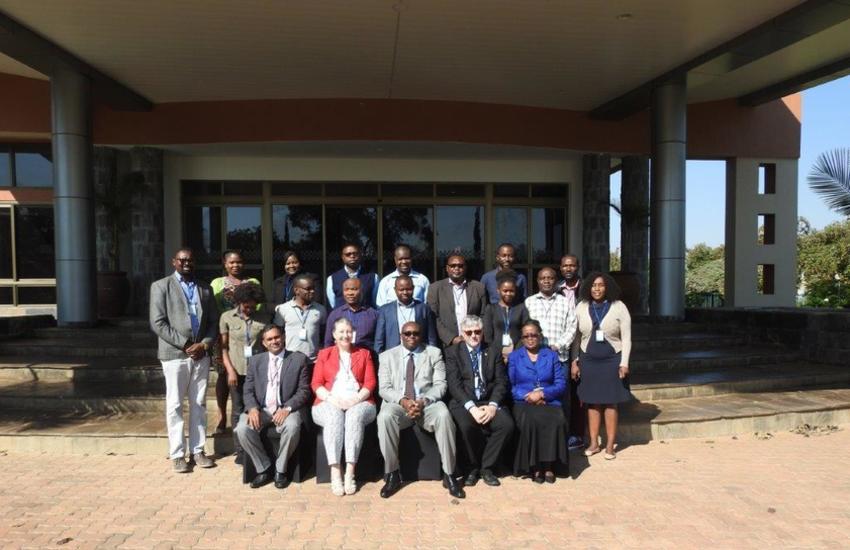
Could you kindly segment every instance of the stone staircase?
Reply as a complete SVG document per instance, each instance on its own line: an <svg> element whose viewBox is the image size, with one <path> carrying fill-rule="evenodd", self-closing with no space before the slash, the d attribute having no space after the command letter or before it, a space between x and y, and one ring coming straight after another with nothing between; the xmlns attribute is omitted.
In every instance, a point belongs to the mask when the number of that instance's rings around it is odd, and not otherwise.
<svg viewBox="0 0 850 550"><path fill-rule="evenodd" d="M620 434L624 443L683 437L709 437L791 429L801 424L817 425L850 423L850 369L801 361L796 353L774 344L749 345L743 335L713 330L694 323L656 324L638 321L634 326L631 389L636 400L622 407ZM163 455L167 447L163 416L164 390L161 369L155 355L156 341L144 320L127 319L110 322L96 329L38 328L25 337L0 341L0 449L81 453L125 453ZM208 438L208 453L228 453L232 447L230 434ZM211 373L207 404L210 428L215 426L217 413L212 390L216 375Z"/></svg>

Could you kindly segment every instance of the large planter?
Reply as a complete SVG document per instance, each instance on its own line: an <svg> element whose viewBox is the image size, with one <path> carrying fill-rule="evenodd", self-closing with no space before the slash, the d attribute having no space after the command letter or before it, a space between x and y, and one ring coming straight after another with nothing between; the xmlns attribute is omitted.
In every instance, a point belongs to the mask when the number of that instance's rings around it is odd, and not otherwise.
<svg viewBox="0 0 850 550"><path fill-rule="evenodd" d="M126 311L130 295L130 284L126 272L97 272L97 278L98 300L98 316L101 318L111 318L123 316Z"/></svg>
<svg viewBox="0 0 850 550"><path fill-rule="evenodd" d="M610 274L611 276L621 289L621 299L628 309L633 316L640 310L641 292L640 278L637 273L633 272L617 271L612 271Z"/></svg>

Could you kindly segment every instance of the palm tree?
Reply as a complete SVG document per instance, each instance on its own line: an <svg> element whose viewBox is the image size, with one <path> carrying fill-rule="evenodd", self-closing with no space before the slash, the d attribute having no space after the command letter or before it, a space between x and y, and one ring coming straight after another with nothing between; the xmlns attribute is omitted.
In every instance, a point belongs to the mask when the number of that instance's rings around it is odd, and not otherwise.
<svg viewBox="0 0 850 550"><path fill-rule="evenodd" d="M816 160L808 176L808 184L813 191L823 197L829 208L845 216L850 217L850 147L823 152Z"/></svg>

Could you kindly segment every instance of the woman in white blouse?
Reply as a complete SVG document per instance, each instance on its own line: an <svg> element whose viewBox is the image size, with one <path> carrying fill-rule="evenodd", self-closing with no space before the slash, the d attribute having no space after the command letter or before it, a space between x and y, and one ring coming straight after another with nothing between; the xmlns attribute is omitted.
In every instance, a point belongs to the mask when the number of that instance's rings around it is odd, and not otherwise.
<svg viewBox="0 0 850 550"><path fill-rule="evenodd" d="M323 439L331 475L331 488L334 495L352 494L356 493L355 468L362 445L365 426L376 419L376 408L373 396L376 386L375 370L370 351L352 344L353 328L348 318L340 318L333 325L334 345L320 351L315 364L311 386L316 395L311 414L315 423L323 428ZM345 467L344 480L341 466L343 445L345 450Z"/></svg>
<svg viewBox="0 0 850 550"><path fill-rule="evenodd" d="M582 403L588 407L589 446L584 454L588 457L600 452L599 437L600 425L604 416L606 435L605 459L611 460L615 458L615 447L618 422L618 404L631 400L628 380L631 345L631 319L628 309L620 299L620 288L608 273L595 272L584 278L580 291L581 301L576 308L578 327L572 350L571 378L578 383L577 394Z"/></svg>

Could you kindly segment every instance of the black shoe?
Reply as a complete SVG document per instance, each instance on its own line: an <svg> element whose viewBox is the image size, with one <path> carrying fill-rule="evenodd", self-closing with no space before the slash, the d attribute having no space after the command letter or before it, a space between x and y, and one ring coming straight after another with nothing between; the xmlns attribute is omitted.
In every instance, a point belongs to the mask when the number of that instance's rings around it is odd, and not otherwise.
<svg viewBox="0 0 850 550"><path fill-rule="evenodd" d="M456 498L462 499L466 496L465 492L455 478L447 474L444 474L443 479L443 486L448 489L450 495Z"/></svg>
<svg viewBox="0 0 850 550"><path fill-rule="evenodd" d="M480 478L478 470L472 470L464 479L464 486L472 487L476 485Z"/></svg>
<svg viewBox="0 0 850 550"><path fill-rule="evenodd" d="M499 486L500 482L498 478L494 475L492 471L488 469L484 469L481 473L481 477L485 484L489 486Z"/></svg>
<svg viewBox="0 0 850 550"><path fill-rule="evenodd" d="M540 484L544 483L544 477L542 472L535 472L532 476L532 481L536 483Z"/></svg>
<svg viewBox="0 0 850 550"><path fill-rule="evenodd" d="M284 489L289 485L291 480L287 477L285 473L275 472L274 479L274 484L277 489Z"/></svg>
<svg viewBox="0 0 850 550"><path fill-rule="evenodd" d="M272 481L272 476L269 470L268 470L257 475L250 483L250 487L254 489L264 486Z"/></svg>
<svg viewBox="0 0 850 550"><path fill-rule="evenodd" d="M244 451L239 451L236 453L235 464L238 465L244 465Z"/></svg>
<svg viewBox="0 0 850 550"><path fill-rule="evenodd" d="M399 471L397 470L385 475L385 485L381 488L380 493L381 498L388 498L397 492L401 486L401 479Z"/></svg>

